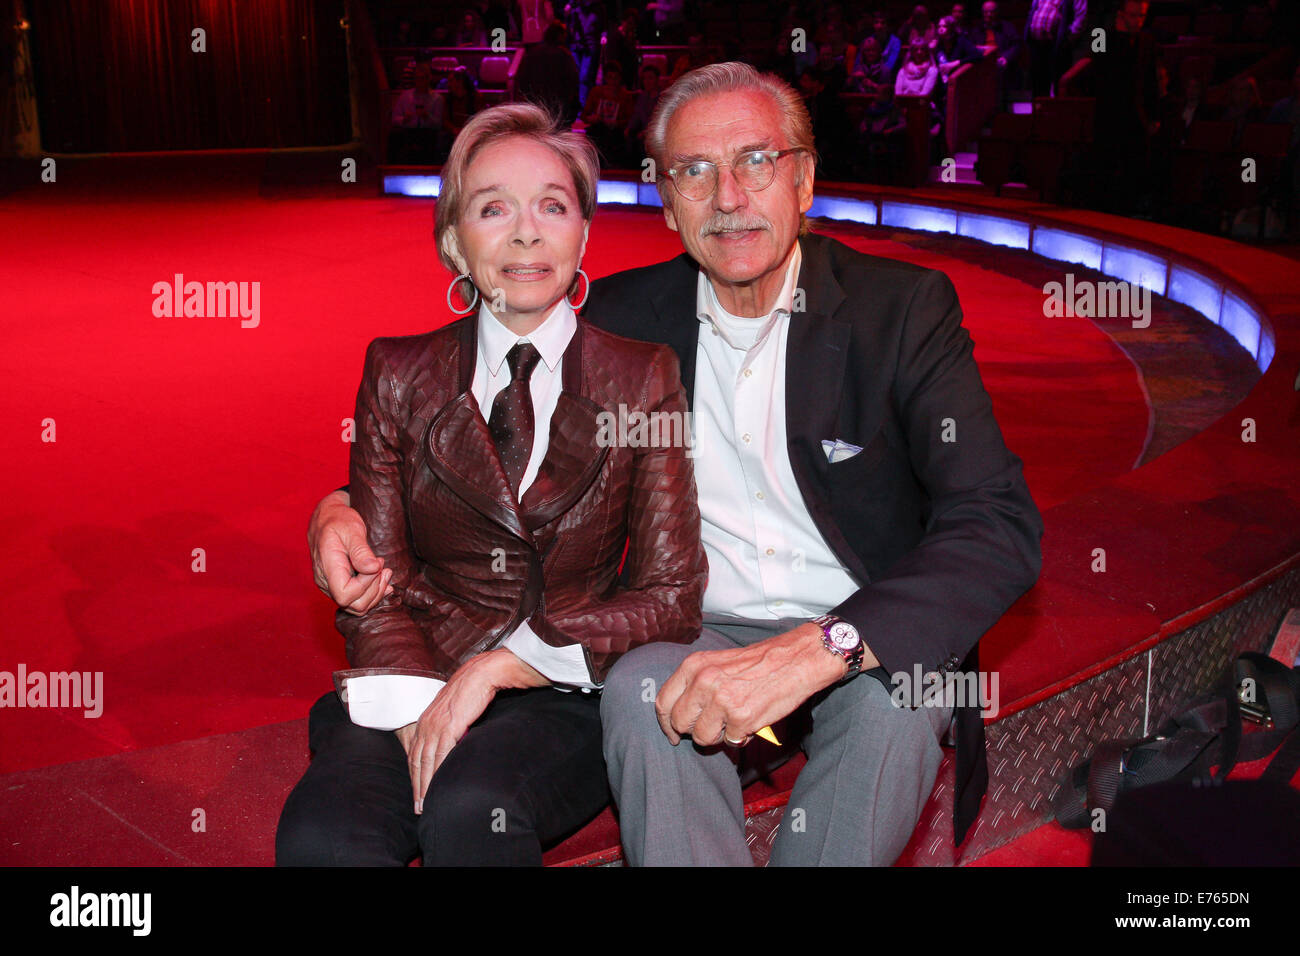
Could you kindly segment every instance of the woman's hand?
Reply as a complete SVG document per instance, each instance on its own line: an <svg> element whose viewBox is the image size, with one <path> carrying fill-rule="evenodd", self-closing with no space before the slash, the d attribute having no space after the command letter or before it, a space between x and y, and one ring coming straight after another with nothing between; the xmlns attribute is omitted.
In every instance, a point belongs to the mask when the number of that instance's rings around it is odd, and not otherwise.
<svg viewBox="0 0 1300 956"><path fill-rule="evenodd" d="M473 657L453 674L418 720L395 731L407 754L416 814L421 814L423 798L435 773L455 745L482 715L499 689L545 686L549 681L507 649L497 649Z"/></svg>

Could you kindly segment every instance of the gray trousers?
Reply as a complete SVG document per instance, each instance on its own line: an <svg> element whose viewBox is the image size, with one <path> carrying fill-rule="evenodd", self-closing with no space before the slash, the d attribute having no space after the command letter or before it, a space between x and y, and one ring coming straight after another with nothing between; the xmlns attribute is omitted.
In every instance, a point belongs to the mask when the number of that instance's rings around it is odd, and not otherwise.
<svg viewBox="0 0 1300 956"><path fill-rule="evenodd" d="M808 732L781 742L788 753L801 746L809 760L798 776L773 847L770 865L890 865L907 844L931 792L942 756L940 744L951 720L951 707L921 707L915 710L895 706L884 686L872 676L861 675L812 697L797 713ZM745 838L741 780L733 747L698 748L687 738L674 748L663 734L654 712L654 696L683 660L694 651L742 647L795 628L802 620L761 621L707 616L700 636L692 645L646 644L621 657L606 677L601 706L605 758L617 807L626 860L632 865L754 865ZM746 749L769 746L756 739Z"/></svg>

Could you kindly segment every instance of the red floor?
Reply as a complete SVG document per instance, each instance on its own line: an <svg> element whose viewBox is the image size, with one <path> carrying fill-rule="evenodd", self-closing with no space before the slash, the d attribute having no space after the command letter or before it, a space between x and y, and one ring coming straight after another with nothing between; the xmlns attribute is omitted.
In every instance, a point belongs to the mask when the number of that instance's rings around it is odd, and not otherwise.
<svg viewBox="0 0 1300 956"><path fill-rule="evenodd" d="M1 438L8 482L3 504L10 582L0 669L103 671L104 715L94 721L55 710L12 710L0 724L0 771L13 771L183 741L302 717L343 659L329 604L311 585L303 535L307 516L319 495L345 481L347 447L340 437L342 419L350 415L364 346L375 335L419 332L446 322L445 276L431 250L431 203L411 200L275 200L228 194L126 203L9 198L0 206L9 225L0 241L9 341L0 360L8 425ZM1129 470L1141 451L1148 421L1142 390L1127 357L1088 321L1042 318L1040 290L1009 277L886 240L855 239L862 250L946 268L958 287L979 360L1010 446L1024 458L1031 488L1043 509ZM261 281L261 324L245 330L235 318L154 318L152 285L177 273L196 280ZM593 226L586 268L592 276L668 257L679 248L658 214L602 210ZM55 419L57 442L40 441L45 418ZM205 551L206 572L191 571L195 548Z"/></svg>
<svg viewBox="0 0 1300 956"><path fill-rule="evenodd" d="M329 603L312 587L302 532L313 502L347 475L341 420L350 415L364 347L373 336L420 332L446 322L445 276L432 253L430 202L281 193L269 199L234 172L228 182L136 180L109 202L91 185L0 198L0 287L6 289L9 345L1 357L7 426L0 434L8 484L0 512L8 532L8 592L0 669L103 671L105 712L99 720L60 710L8 710L0 724L0 769L8 798L0 803L0 863L258 864L271 862L270 838L283 798L306 759L305 711L344 662ZM958 287L985 380L1010 447L1024 459L1028 481L1042 510L1080 500L1128 473L1143 452L1150 410L1129 357L1089 321L1043 318L1041 288L970 261L837 225L827 230L864 251L945 269ZM681 247L658 213L603 210L595 220L585 268L592 276L673 256ZM154 318L152 286L180 272L188 279L261 282L261 324L241 330L238 319ZM1086 863L1088 836L1045 826L982 859L982 865ZM45 418L56 420L57 442L40 441ZM191 571L194 548L205 550L206 572Z"/></svg>

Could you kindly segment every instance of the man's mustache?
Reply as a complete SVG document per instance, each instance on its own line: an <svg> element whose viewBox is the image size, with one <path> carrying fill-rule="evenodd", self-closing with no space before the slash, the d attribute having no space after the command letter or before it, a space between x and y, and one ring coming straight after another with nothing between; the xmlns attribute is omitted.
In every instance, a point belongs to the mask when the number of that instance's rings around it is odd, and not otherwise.
<svg viewBox="0 0 1300 956"><path fill-rule="evenodd" d="M771 229L771 223L762 216L743 216L732 214L720 214L712 217L701 226L699 233L701 238L718 233L756 229Z"/></svg>

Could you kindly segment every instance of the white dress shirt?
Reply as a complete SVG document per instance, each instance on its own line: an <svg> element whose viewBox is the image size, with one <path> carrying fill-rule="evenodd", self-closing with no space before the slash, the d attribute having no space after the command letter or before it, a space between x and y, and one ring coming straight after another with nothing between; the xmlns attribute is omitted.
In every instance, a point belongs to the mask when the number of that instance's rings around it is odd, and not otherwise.
<svg viewBox="0 0 1300 956"><path fill-rule="evenodd" d="M803 256L796 242L776 304L771 314L750 319L725 312L703 270L697 284L697 314L700 320L692 415L697 441L694 465L709 575L703 601L705 613L770 620L785 617L813 618L835 607L859 588L815 526L802 497L789 462L786 421L786 354L791 315L794 291Z"/></svg>
<svg viewBox="0 0 1300 956"><path fill-rule="evenodd" d="M564 353L576 329L576 316L567 299L561 299L541 325L526 336L519 336L498 320L484 304L480 306L478 317L477 355L471 391L485 420L490 420L493 403L498 393L511 382L511 372L506 357L518 342L530 342L541 355L529 381L534 413L534 438L530 458L522 477L518 493L520 500L534 481L548 450L551 418L562 390L562 362ZM579 645L555 648L541 640L524 621L500 644L555 683L581 687L586 691L594 686L582 649Z"/></svg>

